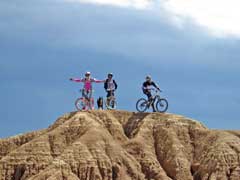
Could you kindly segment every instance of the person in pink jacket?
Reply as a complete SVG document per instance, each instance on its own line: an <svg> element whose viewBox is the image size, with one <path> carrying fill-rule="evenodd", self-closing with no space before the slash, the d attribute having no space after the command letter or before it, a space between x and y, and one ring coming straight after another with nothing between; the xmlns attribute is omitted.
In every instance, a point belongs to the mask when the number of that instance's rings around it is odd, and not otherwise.
<svg viewBox="0 0 240 180"><path fill-rule="evenodd" d="M93 89L92 85L93 81L95 83L102 83L106 81L104 80L98 80L94 78L91 78L91 74L90 72L86 72L85 74L85 78L70 78L71 81L78 82L83 82L84 84L82 91L82 96L86 98L89 101L92 96L92 93Z"/></svg>

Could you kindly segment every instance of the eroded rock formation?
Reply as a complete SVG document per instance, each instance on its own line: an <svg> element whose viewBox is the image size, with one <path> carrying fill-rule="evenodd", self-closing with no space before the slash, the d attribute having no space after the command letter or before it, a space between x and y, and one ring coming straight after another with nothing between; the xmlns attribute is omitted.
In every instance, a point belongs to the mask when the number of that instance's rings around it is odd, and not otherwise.
<svg viewBox="0 0 240 180"><path fill-rule="evenodd" d="M230 131L210 130L199 122L178 115L154 113L136 113L121 111L99 111L95 111L75 112L67 114L61 117L51 126L47 129L8 138L0 140L0 180L83 180L240 180L240 131Z"/></svg>

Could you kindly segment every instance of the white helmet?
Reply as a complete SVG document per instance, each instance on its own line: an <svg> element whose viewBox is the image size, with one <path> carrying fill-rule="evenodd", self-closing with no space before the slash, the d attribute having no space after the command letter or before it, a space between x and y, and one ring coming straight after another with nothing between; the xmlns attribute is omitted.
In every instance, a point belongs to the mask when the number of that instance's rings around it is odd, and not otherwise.
<svg viewBox="0 0 240 180"><path fill-rule="evenodd" d="M85 76L87 76L91 75L91 72L87 71L85 74Z"/></svg>
<svg viewBox="0 0 240 180"><path fill-rule="evenodd" d="M109 76L113 77L113 73L108 73L108 77Z"/></svg>

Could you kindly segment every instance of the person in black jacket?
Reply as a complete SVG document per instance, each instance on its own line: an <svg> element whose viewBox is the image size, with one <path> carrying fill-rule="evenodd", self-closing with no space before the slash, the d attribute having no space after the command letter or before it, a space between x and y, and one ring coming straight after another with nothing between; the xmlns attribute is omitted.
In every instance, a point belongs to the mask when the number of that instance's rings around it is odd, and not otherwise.
<svg viewBox="0 0 240 180"><path fill-rule="evenodd" d="M108 73L108 78L105 80L104 87L107 93L107 99L108 99L113 96L114 98L114 92L117 88L118 86L116 82L113 78L113 74L112 73Z"/></svg>
<svg viewBox="0 0 240 180"><path fill-rule="evenodd" d="M153 81L152 80L150 75L147 75L146 77L146 81L143 83L142 88L144 94L147 95L149 101L150 101L152 100L151 87L152 86L159 90L160 90L159 86ZM152 102L152 107L154 113L156 111L153 103Z"/></svg>

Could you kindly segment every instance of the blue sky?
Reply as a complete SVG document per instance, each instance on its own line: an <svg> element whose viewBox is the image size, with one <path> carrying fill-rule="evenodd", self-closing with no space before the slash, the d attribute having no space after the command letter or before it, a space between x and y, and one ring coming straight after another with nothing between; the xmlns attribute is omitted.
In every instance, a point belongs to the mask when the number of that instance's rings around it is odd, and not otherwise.
<svg viewBox="0 0 240 180"><path fill-rule="evenodd" d="M240 68L239 56L240 38L239 22L224 24L228 16L232 21L237 14L233 14L230 18L228 13L223 19L221 27L215 20L218 15L218 11L212 10L209 6L208 18L202 15L200 10L197 14L185 10L189 8L195 8L196 0L188 1L193 3L187 4L185 9L180 5L178 0L147 1L120 0L118 5L109 0L63 0L23 1L15 0L11 1L3 0L0 4L0 74L1 102L0 109L1 119L0 138L48 127L52 123L60 116L74 110L74 100L80 95L78 91L83 85L69 81L69 77L81 77L85 71L91 71L94 77L103 80L108 72L112 72L119 85L117 93L118 103L118 108L135 112L135 103L137 99L143 96L140 88L145 76L150 73L163 90L162 96L167 98L169 102L169 112L183 115L200 121L210 128L219 129L239 129L238 113L240 107L239 86ZM95 84L95 97L106 95L101 84ZM229 11L235 6L236 1L232 1Z"/></svg>

